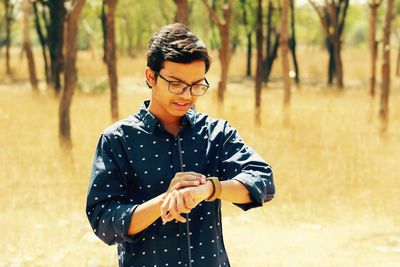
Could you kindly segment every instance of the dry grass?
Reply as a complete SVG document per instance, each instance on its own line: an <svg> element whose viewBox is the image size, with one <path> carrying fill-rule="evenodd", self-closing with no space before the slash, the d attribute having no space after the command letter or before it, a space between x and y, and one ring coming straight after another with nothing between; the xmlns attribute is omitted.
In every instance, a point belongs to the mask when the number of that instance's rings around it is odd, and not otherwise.
<svg viewBox="0 0 400 267"><path fill-rule="evenodd" d="M247 143L258 151L273 166L277 191L277 198L263 208L244 213L228 204L224 206L224 237L233 266L396 266L400 261L400 188L400 93L396 86L392 92L389 130L385 136L380 136L377 117L378 99L370 100L365 90L353 89L340 93L330 90L304 86L301 90L294 90L289 122L285 124L281 105L283 96L278 83L263 91L262 124L256 126L253 120L253 83L244 79L239 83L231 83L224 110L218 112L213 89L198 104L198 109L229 120L240 132ZM85 200L93 154L99 133L110 123L109 93L93 94L76 93L72 107L72 132L74 147L72 157L64 156L58 148L57 115L58 102L46 92L36 96L30 93L26 82L0 85L0 180L0 228L3 234L0 249L0 266L116 266L116 247L108 247L97 239L91 231L84 212ZM136 111L142 100L149 97L149 91L143 86L142 78L121 78L120 106L122 117ZM79 64L87 79L98 77L101 67L93 66L93 73L84 53ZM132 73L139 76L141 67L126 59L119 70L128 72L128 65L132 67ZM217 67L210 74L213 84L217 83ZM233 68L233 75L240 72Z"/></svg>

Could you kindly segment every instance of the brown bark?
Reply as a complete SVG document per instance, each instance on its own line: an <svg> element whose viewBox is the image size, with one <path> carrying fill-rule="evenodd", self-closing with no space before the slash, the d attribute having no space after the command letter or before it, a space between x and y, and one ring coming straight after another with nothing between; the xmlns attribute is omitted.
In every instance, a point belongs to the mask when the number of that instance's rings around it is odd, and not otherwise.
<svg viewBox="0 0 400 267"><path fill-rule="evenodd" d="M209 4L207 0L202 0L202 1L208 10L212 19L217 26L220 34L221 41L221 45L218 51L221 67L221 76L218 87L218 99L220 103L224 103L224 96L226 89L229 67L230 62L232 53L232 49L230 37L230 31L232 19L232 14L233 0L228 0L222 7L223 19L220 19L217 15L215 11Z"/></svg>
<svg viewBox="0 0 400 267"><path fill-rule="evenodd" d="M175 4L176 2L177 9L175 15L174 21L176 22L186 24L184 25L189 25L188 14L189 16L188 0L174 0Z"/></svg>
<svg viewBox="0 0 400 267"><path fill-rule="evenodd" d="M60 144L63 148L72 149L70 120L70 108L77 79L76 59L77 49L76 43L78 30L78 21L83 7L85 3L85 0L75 0L72 5L74 5L67 15L66 24L65 53L64 85L64 89L62 91L59 108L59 130Z"/></svg>
<svg viewBox="0 0 400 267"><path fill-rule="evenodd" d="M398 47L397 56L396 71L396 75L400 77L400 46Z"/></svg>
<svg viewBox="0 0 400 267"><path fill-rule="evenodd" d="M49 1L48 4L50 16L50 22L47 26L47 41L50 57L50 64L51 72L50 83L54 90L57 95L61 92L61 75L63 71L64 65L63 51L64 37L64 24L66 11L64 5L65 0L58 0L56 1Z"/></svg>
<svg viewBox="0 0 400 267"><path fill-rule="evenodd" d="M371 14L370 15L369 37L369 45L371 60L370 71L370 96L373 97L375 96L376 76L376 69L377 53L377 49L378 43L376 39L376 29L377 15L377 11L379 7L382 2L382 0L372 0L369 4Z"/></svg>
<svg viewBox="0 0 400 267"><path fill-rule="evenodd" d="M284 106L288 106L290 103L290 84L289 69L288 46L288 16L289 4L289 0L283 0L282 12L281 17L281 27L280 31L281 33L280 44L281 56L282 68L282 72L284 84Z"/></svg>
<svg viewBox="0 0 400 267"><path fill-rule="evenodd" d="M10 2L10 0L4 0L5 11L6 27L6 74L10 76L11 76L10 57L11 38L11 34L12 14L12 5Z"/></svg>
<svg viewBox="0 0 400 267"><path fill-rule="evenodd" d="M256 58L257 66L256 64L255 87L255 113L256 123L261 123L261 92L262 86L263 64L263 55L262 57L263 49L263 43L262 20L262 0L258 0L257 5L257 9L256 32Z"/></svg>
<svg viewBox="0 0 400 267"><path fill-rule="evenodd" d="M117 0L105 0L106 16L106 46L105 57L107 66L109 82L111 93L111 112L112 120L114 121L118 120L119 115L118 108L118 84L117 71L116 60L117 62L116 53L115 30L115 15Z"/></svg>
<svg viewBox="0 0 400 267"><path fill-rule="evenodd" d="M386 131L388 119L388 112L389 110L388 105L390 89L390 42L391 28L391 24L393 9L393 0L387 0L384 29L383 30L384 34L383 35L383 54L382 61L383 59L382 68L382 77L381 90L380 109L379 114L382 124L382 130Z"/></svg>
<svg viewBox="0 0 400 267"><path fill-rule="evenodd" d="M337 85L339 89L343 89L343 69L340 50L340 38L339 34L338 15L337 13L338 7L335 2L335 0L333 0L329 3L325 0L327 8L331 18L332 28L333 32L330 34L332 35L331 39L332 41L334 54L333 55L335 64L335 68L337 83Z"/></svg>
<svg viewBox="0 0 400 267"><path fill-rule="evenodd" d="M32 51L30 39L29 28L30 30L29 23L29 16L31 8L31 4L28 0L24 0L22 4L22 13L23 35L23 48L27 56L29 74L30 78L30 81L33 91L37 92L38 90L38 83L36 73L34 57Z"/></svg>
<svg viewBox="0 0 400 267"><path fill-rule="evenodd" d="M345 20L349 3L349 0L325 0L323 6L317 5L314 0L308 0L314 9L317 13L321 23L325 37L328 51L330 56L329 60L328 71L328 84L331 85L334 75L336 78L337 85L341 90L344 86L343 81L343 66L341 58L341 38L344 27Z"/></svg>

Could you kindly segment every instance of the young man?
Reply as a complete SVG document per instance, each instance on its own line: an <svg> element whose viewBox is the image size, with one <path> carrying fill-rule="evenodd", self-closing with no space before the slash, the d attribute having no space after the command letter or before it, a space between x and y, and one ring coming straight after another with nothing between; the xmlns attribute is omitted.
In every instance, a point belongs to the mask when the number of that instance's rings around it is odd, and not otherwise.
<svg viewBox="0 0 400 267"><path fill-rule="evenodd" d="M273 198L275 190L270 166L254 151L244 144L237 131L225 121L213 119L205 114L196 112L193 106L201 95L205 94L209 86L205 77L211 62L205 44L183 24L173 24L164 27L151 38L147 55L146 82L152 91L150 101L145 101L139 112L114 124L102 133L96 151L87 199L86 211L91 225L96 235L108 245L118 243L119 266L230 266L223 241L221 215L221 200L230 201L245 210L259 206Z"/></svg>

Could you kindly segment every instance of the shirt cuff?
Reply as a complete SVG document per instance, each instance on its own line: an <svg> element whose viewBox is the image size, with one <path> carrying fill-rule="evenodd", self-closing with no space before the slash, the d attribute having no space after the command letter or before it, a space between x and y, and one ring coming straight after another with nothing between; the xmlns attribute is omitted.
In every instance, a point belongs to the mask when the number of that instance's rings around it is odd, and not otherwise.
<svg viewBox="0 0 400 267"><path fill-rule="evenodd" d="M262 206L264 202L264 195L260 189L257 185L259 178L253 174L251 173L239 173L238 175L233 178L232 179L232 180L236 180L240 182L246 187L249 192L251 201L251 203L242 204L234 203L232 203L245 211L249 210L249 209Z"/></svg>
<svg viewBox="0 0 400 267"><path fill-rule="evenodd" d="M114 223L113 221L113 226L116 233L118 235L125 241L132 243L136 242L141 239L145 230L142 231L134 235L129 235L128 233L132 219L133 214L136 209L139 205L135 205L127 204L125 205L121 205L119 209L116 210L116 212L117 216L113 216L115 217Z"/></svg>

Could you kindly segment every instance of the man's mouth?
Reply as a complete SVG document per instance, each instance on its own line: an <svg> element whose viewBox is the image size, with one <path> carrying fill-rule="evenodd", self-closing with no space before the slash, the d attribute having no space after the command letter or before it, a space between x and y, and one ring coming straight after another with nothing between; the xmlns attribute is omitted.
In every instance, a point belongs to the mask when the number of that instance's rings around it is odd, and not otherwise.
<svg viewBox="0 0 400 267"><path fill-rule="evenodd" d="M190 107L191 103L189 102L173 101L175 102L172 102L175 107L175 108L180 109L186 109Z"/></svg>

